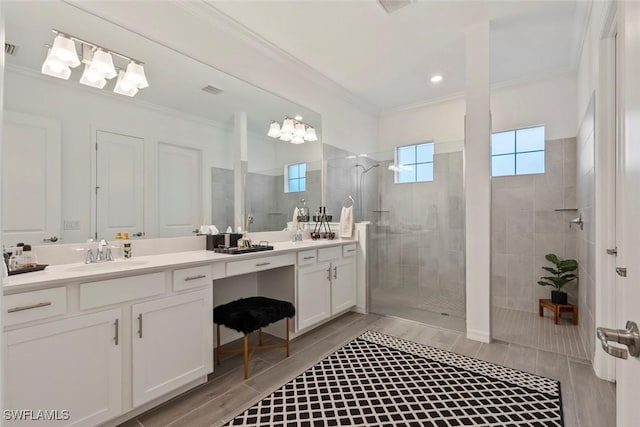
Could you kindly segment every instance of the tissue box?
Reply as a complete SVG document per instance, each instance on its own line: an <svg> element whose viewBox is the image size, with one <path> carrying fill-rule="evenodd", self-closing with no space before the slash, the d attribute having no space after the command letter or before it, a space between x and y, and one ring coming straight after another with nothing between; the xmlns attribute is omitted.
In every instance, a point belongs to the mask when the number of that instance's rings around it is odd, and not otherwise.
<svg viewBox="0 0 640 427"><path fill-rule="evenodd" d="M223 233L225 234L206 235L206 249L212 251L216 248L223 247L237 247L237 243L240 238L244 235L240 233Z"/></svg>

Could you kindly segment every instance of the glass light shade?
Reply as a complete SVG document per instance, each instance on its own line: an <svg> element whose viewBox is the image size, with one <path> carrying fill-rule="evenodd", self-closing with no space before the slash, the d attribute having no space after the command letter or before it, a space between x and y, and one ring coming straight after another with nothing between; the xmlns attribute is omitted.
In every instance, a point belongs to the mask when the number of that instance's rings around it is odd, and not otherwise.
<svg viewBox="0 0 640 427"><path fill-rule="evenodd" d="M293 144L301 144L305 142L303 137L296 135L294 136L293 136L290 142Z"/></svg>
<svg viewBox="0 0 640 427"><path fill-rule="evenodd" d="M288 118L286 118L283 122L281 129L282 133L293 133L294 131L294 123L292 119Z"/></svg>
<svg viewBox="0 0 640 427"><path fill-rule="evenodd" d="M305 136L304 134L304 139L311 142L319 140L318 139L315 130L313 127L308 127Z"/></svg>
<svg viewBox="0 0 640 427"><path fill-rule="evenodd" d="M301 123L297 123L295 126L294 136L304 137L306 133L305 125Z"/></svg>
<svg viewBox="0 0 640 427"><path fill-rule="evenodd" d="M102 75L97 73L89 64L85 64L84 71L80 80L80 83L89 86L102 89L106 84L106 79Z"/></svg>
<svg viewBox="0 0 640 427"><path fill-rule="evenodd" d="M49 48L47 57L44 62L41 71L43 74L67 80L70 76L71 72L70 68L55 57L51 54L51 50Z"/></svg>
<svg viewBox="0 0 640 427"><path fill-rule="evenodd" d="M119 71L118 78L115 86L113 92L119 94L131 97L135 96L139 89L135 86L127 79L124 71Z"/></svg>
<svg viewBox="0 0 640 427"><path fill-rule="evenodd" d="M279 138L281 135L281 131L279 123L275 121L273 121L270 126L270 128L268 132L268 136L274 138Z"/></svg>
<svg viewBox="0 0 640 427"><path fill-rule="evenodd" d="M113 61L111 54L100 49L96 49L93 55L90 66L93 72L100 74L106 79L110 79L116 77L117 73L114 66Z"/></svg>
<svg viewBox="0 0 640 427"><path fill-rule="evenodd" d="M125 78L133 84L136 88L140 89L145 88L149 86L144 70L144 67L140 64L136 63L132 61L127 66Z"/></svg>
<svg viewBox="0 0 640 427"><path fill-rule="evenodd" d="M291 132L285 133L283 132L280 137L280 140L285 141L291 141L291 140L293 136Z"/></svg>
<svg viewBox="0 0 640 427"><path fill-rule="evenodd" d="M75 48L75 42L69 38L59 33L55 38L51 50L51 55L56 58L64 64L69 67L76 67L80 65L80 61Z"/></svg>

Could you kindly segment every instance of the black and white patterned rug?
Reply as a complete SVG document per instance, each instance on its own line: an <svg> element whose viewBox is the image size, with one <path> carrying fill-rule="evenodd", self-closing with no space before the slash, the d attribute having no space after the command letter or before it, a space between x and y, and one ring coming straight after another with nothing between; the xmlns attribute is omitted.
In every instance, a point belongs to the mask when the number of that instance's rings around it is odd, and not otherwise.
<svg viewBox="0 0 640 427"><path fill-rule="evenodd" d="M367 331L298 376L226 424L237 426L340 426L349 425L372 426L386 425L413 426L563 426L562 406L559 381L546 378L372 331Z"/></svg>

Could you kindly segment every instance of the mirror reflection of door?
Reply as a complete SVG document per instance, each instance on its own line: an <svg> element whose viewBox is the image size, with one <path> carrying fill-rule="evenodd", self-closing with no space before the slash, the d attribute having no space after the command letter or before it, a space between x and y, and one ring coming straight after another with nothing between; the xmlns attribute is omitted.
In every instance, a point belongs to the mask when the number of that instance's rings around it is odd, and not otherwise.
<svg viewBox="0 0 640 427"><path fill-rule="evenodd" d="M144 139L137 137L98 130L96 134L96 230L94 238L99 239L113 240L118 232L127 232L131 237L144 236Z"/></svg>
<svg viewBox="0 0 640 427"><path fill-rule="evenodd" d="M61 129L60 122L42 117L5 111L2 144L2 219L3 243L8 247L20 242L31 244L40 244L52 242L60 242L61 230Z"/></svg>
<svg viewBox="0 0 640 427"><path fill-rule="evenodd" d="M190 234L203 223L201 203L202 193L201 150L159 142L158 147L158 162L157 166L158 186L158 237L164 237L185 236Z"/></svg>

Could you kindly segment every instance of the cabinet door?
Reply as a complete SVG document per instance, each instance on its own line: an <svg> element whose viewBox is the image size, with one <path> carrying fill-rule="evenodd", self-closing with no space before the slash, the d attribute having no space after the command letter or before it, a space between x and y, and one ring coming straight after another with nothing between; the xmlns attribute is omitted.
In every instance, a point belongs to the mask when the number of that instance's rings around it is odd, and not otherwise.
<svg viewBox="0 0 640 427"><path fill-rule="evenodd" d="M132 309L133 369L133 405L136 407L190 382L204 376L213 371L213 358L212 287L206 289L134 305Z"/></svg>
<svg viewBox="0 0 640 427"><path fill-rule="evenodd" d="M346 258L332 263L332 269L331 314L335 314L339 312L343 311L356 305L356 271L354 258Z"/></svg>
<svg viewBox="0 0 640 427"><path fill-rule="evenodd" d="M331 267L330 263L320 263L298 269L297 319L299 331L327 318L331 315L331 284L329 276Z"/></svg>
<svg viewBox="0 0 640 427"><path fill-rule="evenodd" d="M121 310L117 309L5 332L5 363L4 370L5 410L16 411L14 416L18 416L18 410L34 410L33 418L38 410L57 410L57 420L5 421L7 426L94 426L120 414L122 405L122 345L120 338ZM69 417L65 420L65 409Z"/></svg>

